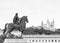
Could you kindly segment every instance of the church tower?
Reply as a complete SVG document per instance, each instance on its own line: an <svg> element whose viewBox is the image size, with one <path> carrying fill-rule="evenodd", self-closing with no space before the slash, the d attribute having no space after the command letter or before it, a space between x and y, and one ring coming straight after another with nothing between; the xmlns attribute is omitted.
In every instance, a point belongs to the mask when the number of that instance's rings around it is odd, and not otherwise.
<svg viewBox="0 0 60 43"><path fill-rule="evenodd" d="M42 20L41 25L43 28L43 22Z"/></svg>
<svg viewBox="0 0 60 43"><path fill-rule="evenodd" d="M49 19L47 19L47 23L49 26Z"/></svg>
<svg viewBox="0 0 60 43"><path fill-rule="evenodd" d="M48 19L47 18L47 25L49 29L50 30L55 31L54 24L54 18L50 23Z"/></svg>

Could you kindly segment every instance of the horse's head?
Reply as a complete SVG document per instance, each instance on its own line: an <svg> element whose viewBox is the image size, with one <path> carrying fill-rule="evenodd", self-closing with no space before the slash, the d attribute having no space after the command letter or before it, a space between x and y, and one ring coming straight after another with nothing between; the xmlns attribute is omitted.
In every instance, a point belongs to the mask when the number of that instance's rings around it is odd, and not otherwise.
<svg viewBox="0 0 60 43"><path fill-rule="evenodd" d="M25 20L28 24L28 19L26 15L25 18Z"/></svg>
<svg viewBox="0 0 60 43"><path fill-rule="evenodd" d="M24 16L20 19L26 21L28 24L28 20L27 16Z"/></svg>
<svg viewBox="0 0 60 43"><path fill-rule="evenodd" d="M19 24L23 21L28 23L28 19L27 16L24 16L18 19L20 20L17 22Z"/></svg>

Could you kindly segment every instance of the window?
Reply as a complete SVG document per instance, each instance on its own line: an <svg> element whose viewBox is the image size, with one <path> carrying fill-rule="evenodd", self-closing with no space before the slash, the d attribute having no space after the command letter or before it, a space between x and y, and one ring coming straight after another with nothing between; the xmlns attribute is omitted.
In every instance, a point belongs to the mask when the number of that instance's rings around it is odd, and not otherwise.
<svg viewBox="0 0 60 43"><path fill-rule="evenodd" d="M46 42L48 41L46 40L45 40Z"/></svg>
<svg viewBox="0 0 60 43"><path fill-rule="evenodd" d="M57 40L54 41L57 42Z"/></svg>
<svg viewBox="0 0 60 43"><path fill-rule="evenodd" d="M37 43L37 40L36 41Z"/></svg>
<svg viewBox="0 0 60 43"><path fill-rule="evenodd" d="M41 41L44 42L44 40Z"/></svg>
<svg viewBox="0 0 60 43"><path fill-rule="evenodd" d="M38 41L41 42L41 40Z"/></svg>
<svg viewBox="0 0 60 43"><path fill-rule="evenodd" d="M53 43L53 40L52 41Z"/></svg>
<svg viewBox="0 0 60 43"><path fill-rule="evenodd" d="M50 43L50 40L49 41Z"/></svg>
<svg viewBox="0 0 60 43"><path fill-rule="evenodd" d="M60 40L57 41L60 42Z"/></svg>
<svg viewBox="0 0 60 43"><path fill-rule="evenodd" d="M34 42L34 40L31 41Z"/></svg>

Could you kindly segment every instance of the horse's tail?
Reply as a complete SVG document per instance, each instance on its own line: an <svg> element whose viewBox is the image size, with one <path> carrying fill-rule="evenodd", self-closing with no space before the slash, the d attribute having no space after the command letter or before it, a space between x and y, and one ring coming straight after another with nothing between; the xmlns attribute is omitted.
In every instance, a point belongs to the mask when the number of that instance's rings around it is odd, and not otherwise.
<svg viewBox="0 0 60 43"><path fill-rule="evenodd" d="M8 23L5 24L5 29L3 31L3 35L6 31Z"/></svg>
<svg viewBox="0 0 60 43"><path fill-rule="evenodd" d="M7 27L8 23L5 24L5 30Z"/></svg>

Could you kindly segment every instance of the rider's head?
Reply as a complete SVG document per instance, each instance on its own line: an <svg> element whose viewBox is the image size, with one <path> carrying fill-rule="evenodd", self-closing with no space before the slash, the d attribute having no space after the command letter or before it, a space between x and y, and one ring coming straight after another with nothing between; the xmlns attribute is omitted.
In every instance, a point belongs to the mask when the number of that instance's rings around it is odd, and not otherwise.
<svg viewBox="0 0 60 43"><path fill-rule="evenodd" d="M16 13L16 16L18 16L18 13Z"/></svg>

